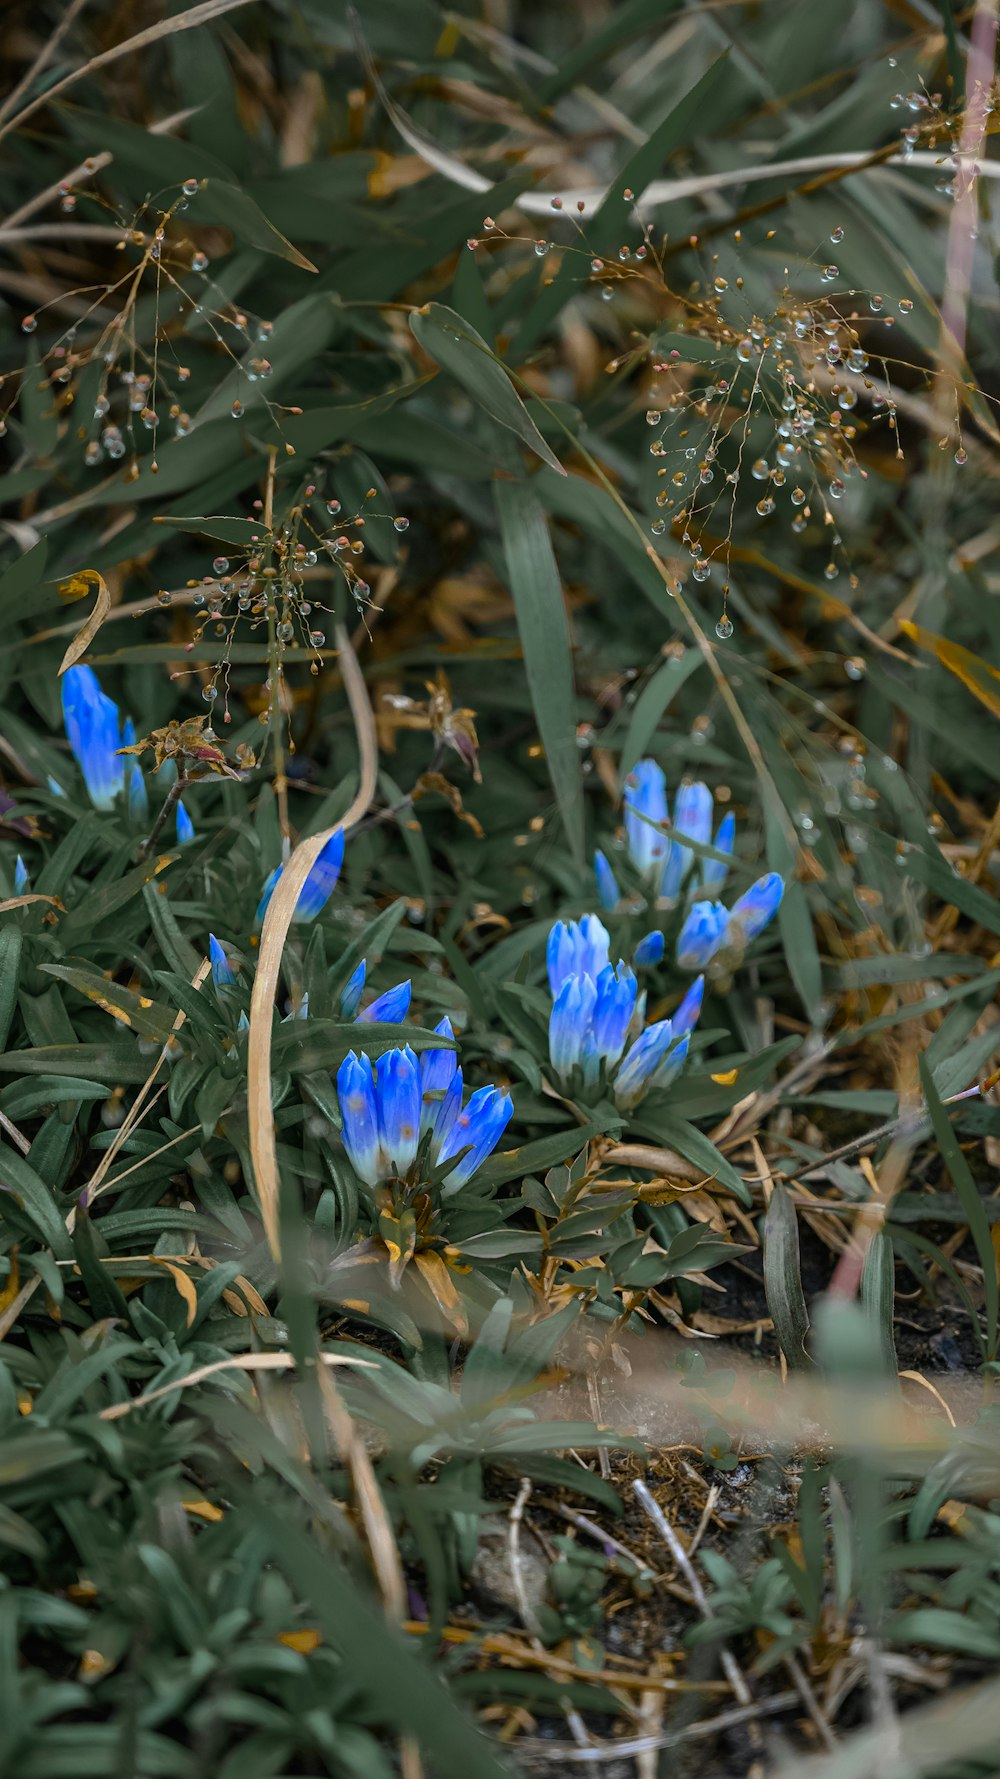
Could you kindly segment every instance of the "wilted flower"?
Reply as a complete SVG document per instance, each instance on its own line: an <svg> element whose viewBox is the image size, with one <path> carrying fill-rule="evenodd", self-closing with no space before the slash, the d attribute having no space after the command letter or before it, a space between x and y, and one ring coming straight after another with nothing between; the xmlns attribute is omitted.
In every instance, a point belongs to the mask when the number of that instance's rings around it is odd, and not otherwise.
<svg viewBox="0 0 1000 1779"><path fill-rule="evenodd" d="M384 1052L374 1067L366 1053L349 1052L337 1074L337 1088L342 1118L344 1146L359 1177L371 1186L410 1173L421 1150L428 1169L441 1170L446 1161L462 1156L444 1176L443 1191L447 1195L466 1183L496 1146L512 1114L512 1103L506 1091L492 1086L477 1089L462 1109L463 1077L452 1050L429 1050L419 1062L409 1045ZM452 1036L449 1022L443 1020L436 1029L443 1035Z"/></svg>
<svg viewBox="0 0 1000 1779"><path fill-rule="evenodd" d="M779 907L785 889L781 874L772 872L761 877L740 897L729 911L718 901L700 901L693 904L685 920L677 942L677 962L682 969L703 969L721 952L733 953L738 961L748 944L766 928Z"/></svg>
<svg viewBox="0 0 1000 1779"><path fill-rule="evenodd" d="M88 665L74 665L67 670L61 681L64 723L71 750L82 772L89 797L96 809L110 810L120 795L127 790L129 815L141 821L148 811L148 800L142 772L136 761L128 768L122 751L135 745L134 730L130 722L122 723L117 705L102 691L96 675Z"/></svg>
<svg viewBox="0 0 1000 1779"><path fill-rule="evenodd" d="M337 829L320 853L310 870L299 896L293 919L295 923L303 924L313 921L324 907L338 880L344 856L344 834L342 829ZM279 864L266 879L255 917L255 925L260 927L263 923L267 908L284 868Z"/></svg>

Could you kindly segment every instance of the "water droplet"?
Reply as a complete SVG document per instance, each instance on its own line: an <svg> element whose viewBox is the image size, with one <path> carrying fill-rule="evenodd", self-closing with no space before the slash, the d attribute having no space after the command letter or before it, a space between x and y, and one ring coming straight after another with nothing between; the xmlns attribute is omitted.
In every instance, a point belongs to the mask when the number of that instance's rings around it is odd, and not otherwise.
<svg viewBox="0 0 1000 1779"><path fill-rule="evenodd" d="M839 276L839 268L835 265L831 264L824 267L821 274L821 282L825 284L833 283Z"/></svg>
<svg viewBox="0 0 1000 1779"><path fill-rule="evenodd" d="M232 417L236 419L240 418L244 411L243 403L238 399L233 401L230 412Z"/></svg>
<svg viewBox="0 0 1000 1779"><path fill-rule="evenodd" d="M844 669L847 677L854 681L860 681L866 674L866 662L861 656L845 658Z"/></svg>
<svg viewBox="0 0 1000 1779"><path fill-rule="evenodd" d="M843 226L839 225L831 229L830 238L831 243L838 244L844 239L845 231Z"/></svg>
<svg viewBox="0 0 1000 1779"><path fill-rule="evenodd" d="M756 506L756 510L759 516L764 517L770 516L775 510L775 500L769 495L761 499Z"/></svg>
<svg viewBox="0 0 1000 1779"><path fill-rule="evenodd" d="M884 306L884 297L879 294L873 294L869 299L869 307L871 312L877 314L881 312Z"/></svg>
<svg viewBox="0 0 1000 1779"><path fill-rule="evenodd" d="M660 536L666 532L666 522L662 519L658 519L652 523L650 528L653 535Z"/></svg>
<svg viewBox="0 0 1000 1779"><path fill-rule="evenodd" d="M311 646L318 649L325 645L325 634L322 630L314 629L309 632L309 641Z"/></svg>
<svg viewBox="0 0 1000 1779"><path fill-rule="evenodd" d="M711 572L711 563L705 559L699 558L694 563L692 571L693 577L697 582L705 582L710 578Z"/></svg>
<svg viewBox="0 0 1000 1779"><path fill-rule="evenodd" d="M224 556L217 556L213 561L213 572L218 576L225 575L230 566L228 558Z"/></svg>
<svg viewBox="0 0 1000 1779"><path fill-rule="evenodd" d="M843 497L846 491L846 487L844 482L838 478L833 478L829 485L829 493L832 499L839 499Z"/></svg>
<svg viewBox="0 0 1000 1779"><path fill-rule="evenodd" d="M394 529L398 532L403 532L408 529L410 521L408 517L402 516L396 516L393 521Z"/></svg>
<svg viewBox="0 0 1000 1779"><path fill-rule="evenodd" d="M964 447L959 446L954 453L954 460L957 465L961 466L966 463L968 454Z"/></svg>
<svg viewBox="0 0 1000 1779"><path fill-rule="evenodd" d="M839 573L839 568L836 562L832 560L824 567L824 577L828 582L836 579Z"/></svg>
<svg viewBox="0 0 1000 1779"><path fill-rule="evenodd" d="M22 333L30 334L37 330L37 317L33 314L29 314L23 318L21 325Z"/></svg>
<svg viewBox="0 0 1000 1779"><path fill-rule="evenodd" d="M182 189L183 193L188 197L196 195L199 188L197 179L192 177L187 179L183 182Z"/></svg>
<svg viewBox="0 0 1000 1779"><path fill-rule="evenodd" d="M205 702L212 703L217 698L218 694L217 686L209 685L202 689L202 697Z"/></svg>
<svg viewBox="0 0 1000 1779"><path fill-rule="evenodd" d="M747 363L752 356L753 350L753 342L748 338L742 338L737 347L737 359L742 363Z"/></svg>
<svg viewBox="0 0 1000 1779"><path fill-rule="evenodd" d="M899 312L904 315L908 315L913 311L914 305L912 299L904 298L900 298L898 304Z"/></svg>
<svg viewBox="0 0 1000 1779"><path fill-rule="evenodd" d="M660 411L656 410L648 410L645 415L646 423L651 427L659 424L662 417Z"/></svg>
<svg viewBox="0 0 1000 1779"><path fill-rule="evenodd" d="M768 480L770 473L770 468L766 459L762 457L755 459L751 467L751 473L754 478L760 481L764 481Z"/></svg>
<svg viewBox="0 0 1000 1779"><path fill-rule="evenodd" d="M717 293L721 294L728 289L728 280L720 275L714 279L714 288Z"/></svg>
<svg viewBox="0 0 1000 1779"><path fill-rule="evenodd" d="M734 631L734 627L732 621L725 615L716 623L715 630L717 637L721 640L727 640L731 638Z"/></svg>

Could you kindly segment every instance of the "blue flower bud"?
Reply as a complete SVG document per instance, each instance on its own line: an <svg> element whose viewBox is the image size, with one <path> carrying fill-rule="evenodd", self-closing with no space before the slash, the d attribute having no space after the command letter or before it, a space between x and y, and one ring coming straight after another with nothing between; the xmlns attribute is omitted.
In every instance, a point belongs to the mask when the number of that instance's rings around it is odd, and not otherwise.
<svg viewBox="0 0 1000 1779"><path fill-rule="evenodd" d="M609 1064L617 1062L623 1052L636 1001L637 984L634 973L621 961L616 971L608 964L597 979L595 1003L592 1018L593 1054L596 1060L602 1060ZM585 1042L584 1059L586 1064L588 1047Z"/></svg>
<svg viewBox="0 0 1000 1779"><path fill-rule="evenodd" d="M220 943L214 935L209 934L209 950L212 978L217 989L235 983L235 976L225 951Z"/></svg>
<svg viewBox="0 0 1000 1779"><path fill-rule="evenodd" d="M598 897L601 907L607 910L615 910L620 899L620 890L614 873L603 851L598 849L594 855L594 866Z"/></svg>
<svg viewBox="0 0 1000 1779"><path fill-rule="evenodd" d="M22 857L19 853L16 858L14 874L14 896L21 896L27 892L29 884L29 873Z"/></svg>
<svg viewBox="0 0 1000 1779"><path fill-rule="evenodd" d="M441 1148L440 1161L445 1162L471 1143L471 1149L447 1176L443 1188L446 1195L454 1192L467 1182L493 1150L510 1120L514 1108L507 1091L491 1086L479 1088L455 1119L451 1129Z"/></svg>
<svg viewBox="0 0 1000 1779"><path fill-rule="evenodd" d="M380 1177L383 1163L380 1147L378 1102L372 1065L368 1055L351 1051L341 1064L337 1074L337 1088L341 1114L343 1143L356 1173L370 1186L376 1185Z"/></svg>
<svg viewBox="0 0 1000 1779"><path fill-rule="evenodd" d="M381 1147L387 1160L399 1174L405 1174L415 1161L420 1133L421 1105L420 1074L417 1059L410 1047L383 1052L376 1065L376 1077Z"/></svg>
<svg viewBox="0 0 1000 1779"><path fill-rule="evenodd" d="M182 801L178 800L176 807L176 836L178 845L184 845L195 839L195 829L192 821Z"/></svg>
<svg viewBox="0 0 1000 1779"><path fill-rule="evenodd" d="M690 1040L685 1034L674 1045L659 1064L650 1079L649 1086L655 1090L662 1091L668 1087L681 1071L687 1058Z"/></svg>
<svg viewBox="0 0 1000 1779"><path fill-rule="evenodd" d="M629 1109L637 1104L648 1087L653 1076L674 1039L671 1021L665 1020L649 1026L642 1032L631 1047L619 1069L614 1084L614 1096L619 1109Z"/></svg>
<svg viewBox="0 0 1000 1779"><path fill-rule="evenodd" d="M362 959L350 977L341 994L340 1007L341 1016L346 1020L353 1020L357 1014L366 979L366 960Z"/></svg>
<svg viewBox="0 0 1000 1779"><path fill-rule="evenodd" d="M686 918L677 942L677 961L680 968L688 970L700 970L705 967L723 942L729 917L723 905L715 901L700 901L693 904Z"/></svg>
<svg viewBox="0 0 1000 1779"><path fill-rule="evenodd" d="M651 823L664 823L669 819L664 773L654 760L645 757L637 763L626 779L624 803L624 818L629 851L638 872L644 877L656 877L658 890L661 870L667 855L668 841Z"/></svg>
<svg viewBox="0 0 1000 1779"><path fill-rule="evenodd" d="M293 919L296 924L304 924L315 919L324 907L338 880L344 856L344 832L338 828L323 848L310 870L299 896ZM262 926L268 906L284 867L279 865L267 877L255 917L255 926Z"/></svg>
<svg viewBox="0 0 1000 1779"><path fill-rule="evenodd" d="M90 667L78 664L68 669L61 681L64 723L70 747L83 775L88 794L95 808L105 810L111 809L125 782L124 759L118 751L122 743L118 706L102 692L96 675Z"/></svg>
<svg viewBox="0 0 1000 1779"><path fill-rule="evenodd" d="M694 1028L700 1015L704 992L704 976L699 975L689 989L671 1018L671 1023L676 1037L688 1035Z"/></svg>
<svg viewBox="0 0 1000 1779"><path fill-rule="evenodd" d="M759 878L737 901L730 912L729 922L733 938L749 943L765 929L778 909L784 893L784 883L780 873L773 872Z"/></svg>
<svg viewBox="0 0 1000 1779"><path fill-rule="evenodd" d="M662 932L654 930L646 934L639 942L633 954L633 962L638 967L652 967L659 963L663 958L665 946L664 936Z"/></svg>
<svg viewBox="0 0 1000 1779"><path fill-rule="evenodd" d="M724 861L704 859L701 863L701 884L708 893L720 888L728 874L728 865ZM731 857L735 838L736 826L735 814L731 811L725 815L716 832L714 846L716 851Z"/></svg>
<svg viewBox="0 0 1000 1779"><path fill-rule="evenodd" d="M358 1014L356 1022L360 1023L367 1022L399 1023L404 1019L409 1008L412 990L410 980L405 980L386 991L369 1005L366 1009Z"/></svg>
<svg viewBox="0 0 1000 1779"><path fill-rule="evenodd" d="M571 975L596 977L609 961L610 941L608 933L597 915L587 914L578 922L556 922L550 931L547 943L547 966L551 994L556 997L566 979Z"/></svg>

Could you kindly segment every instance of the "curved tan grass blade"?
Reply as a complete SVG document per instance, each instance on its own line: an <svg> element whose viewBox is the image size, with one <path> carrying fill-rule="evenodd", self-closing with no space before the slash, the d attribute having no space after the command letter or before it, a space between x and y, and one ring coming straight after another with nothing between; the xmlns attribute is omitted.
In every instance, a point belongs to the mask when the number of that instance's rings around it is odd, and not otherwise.
<svg viewBox="0 0 1000 1779"><path fill-rule="evenodd" d="M265 915L251 1005L248 1050L248 1088L250 1149L268 1245L275 1260L280 1257L279 1222L279 1186L271 1088L272 1015L284 946L301 889L317 857L339 827L347 832L367 812L376 788L377 746L373 714L361 671L344 626L335 626L335 642L359 746L360 782L358 793L341 821L300 843L285 866Z"/></svg>

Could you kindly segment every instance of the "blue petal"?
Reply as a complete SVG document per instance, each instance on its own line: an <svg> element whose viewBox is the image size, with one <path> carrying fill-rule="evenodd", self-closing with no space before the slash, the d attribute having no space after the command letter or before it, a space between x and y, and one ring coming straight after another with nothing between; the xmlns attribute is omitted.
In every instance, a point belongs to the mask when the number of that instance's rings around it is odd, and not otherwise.
<svg viewBox="0 0 1000 1779"><path fill-rule="evenodd" d="M650 823L665 823L669 817L664 773L654 760L646 757L638 762L625 781L624 818L629 851L637 870L642 876L658 875L666 857L668 842Z"/></svg>
<svg viewBox="0 0 1000 1779"><path fill-rule="evenodd" d="M594 856L594 868L599 902L604 910L615 910L620 899L620 890L613 870L604 852L598 849Z"/></svg>
<svg viewBox="0 0 1000 1779"><path fill-rule="evenodd" d="M358 1176L372 1187L377 1183L383 1170L383 1158L381 1154L377 1095L372 1065L368 1056L351 1051L341 1064L337 1076L337 1088L342 1121L342 1135L345 1148Z"/></svg>
<svg viewBox="0 0 1000 1779"><path fill-rule="evenodd" d="M727 877L729 867L724 861L702 860L701 871L701 879L703 887L710 892L719 888ZM723 819L716 832L714 843L715 850L730 856L733 850L736 828L736 820L734 812L730 811Z"/></svg>
<svg viewBox="0 0 1000 1779"><path fill-rule="evenodd" d="M52 795L58 797L65 798L66 794L64 789L52 775L47 776L47 787Z"/></svg>
<svg viewBox="0 0 1000 1779"><path fill-rule="evenodd" d="M237 1032L241 1034L249 1032L250 1028L250 1024L248 1016L246 1012L241 1010L237 1023Z"/></svg>
<svg viewBox="0 0 1000 1779"><path fill-rule="evenodd" d="M596 997L592 1023L593 1055L609 1063L617 1062L623 1052L629 1026L635 1006L637 989L636 978L628 966L620 962L616 972L609 964L600 974L596 984ZM585 1039L583 1059L585 1078L587 1074L588 1045Z"/></svg>
<svg viewBox="0 0 1000 1779"><path fill-rule="evenodd" d="M442 1148L440 1158L442 1163L471 1143L471 1149L447 1177L444 1191L449 1194L464 1185L493 1150L512 1116L513 1106L507 1091L488 1086L477 1090L457 1118Z"/></svg>
<svg viewBox="0 0 1000 1779"><path fill-rule="evenodd" d="M405 980L386 991L357 1016L357 1023L369 1022L399 1023L404 1019L409 1008L412 990L410 980Z"/></svg>
<svg viewBox="0 0 1000 1779"><path fill-rule="evenodd" d="M735 903L729 915L730 927L748 943L759 935L767 926L776 912L784 894L784 883L780 873L772 872L760 878Z"/></svg>
<svg viewBox="0 0 1000 1779"><path fill-rule="evenodd" d="M398 1173L405 1174L415 1160L420 1134L421 1099L419 1066L414 1052L408 1047L386 1051L377 1061L376 1077L381 1145L388 1162L392 1163Z"/></svg>
<svg viewBox="0 0 1000 1779"><path fill-rule="evenodd" d="M301 924L314 920L327 902L338 880L344 857L344 832L338 828L324 847L310 870L299 896L294 917L295 922Z"/></svg>
<svg viewBox="0 0 1000 1779"><path fill-rule="evenodd" d="M341 994L340 1011L344 1019L355 1019L366 980L366 960L362 959L347 982Z"/></svg>
<svg viewBox="0 0 1000 1779"><path fill-rule="evenodd" d="M431 1155L434 1160L439 1159L441 1150L449 1136L462 1107L464 1086L462 1070L457 1066L442 1100L436 1104L431 1147Z"/></svg>
<svg viewBox="0 0 1000 1779"><path fill-rule="evenodd" d="M723 942L729 917L723 905L714 901L700 901L693 904L682 927L677 943L677 961L680 968L688 970L700 970L705 967Z"/></svg>
<svg viewBox="0 0 1000 1779"><path fill-rule="evenodd" d="M633 962L638 967L650 967L659 963L663 958L665 946L664 936L662 932L654 930L646 934L639 942L633 954Z"/></svg>
<svg viewBox="0 0 1000 1779"><path fill-rule="evenodd" d="M421 1114L421 1135L429 1130L437 1136L444 1109L444 1097L458 1069L457 1053L450 1049L431 1049L421 1052L420 1065L422 1109ZM434 1029L440 1035L453 1039L454 1033L449 1019L445 1016Z"/></svg>
<svg viewBox="0 0 1000 1779"><path fill-rule="evenodd" d="M614 1086L614 1095L617 1105L624 1110L634 1106L649 1086L651 1078L674 1040L673 1027L668 1019L647 1027L632 1046L618 1071Z"/></svg>
<svg viewBox="0 0 1000 1779"><path fill-rule="evenodd" d="M221 987L229 985L235 982L235 976L225 951L220 943L214 935L209 934L209 952L211 964L211 973L215 987Z"/></svg>
<svg viewBox="0 0 1000 1779"><path fill-rule="evenodd" d="M92 803L99 809L110 809L124 785L124 760L117 751L121 744L118 707L101 690L96 674L87 665L74 665L62 677L61 686L64 722L70 746L80 768Z"/></svg>
<svg viewBox="0 0 1000 1779"><path fill-rule="evenodd" d="M688 1034L692 1031L700 1015L704 992L704 976L699 975L690 987L672 1016L671 1021L675 1035L680 1036Z"/></svg>
<svg viewBox="0 0 1000 1779"><path fill-rule="evenodd" d="M187 844L195 838L195 829L192 821L182 801L178 800L176 807L176 836L178 845Z"/></svg>
<svg viewBox="0 0 1000 1779"><path fill-rule="evenodd" d="M550 930L547 942L547 968L550 990L553 997L557 996L567 977L574 973L575 949L571 935L571 925L558 920Z"/></svg>
<svg viewBox="0 0 1000 1779"><path fill-rule="evenodd" d="M16 858L14 876L14 894L19 897L26 892L29 884L29 875L28 870L20 854Z"/></svg>

